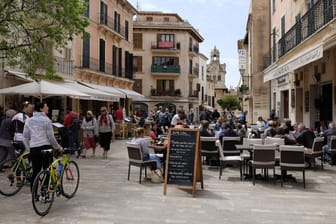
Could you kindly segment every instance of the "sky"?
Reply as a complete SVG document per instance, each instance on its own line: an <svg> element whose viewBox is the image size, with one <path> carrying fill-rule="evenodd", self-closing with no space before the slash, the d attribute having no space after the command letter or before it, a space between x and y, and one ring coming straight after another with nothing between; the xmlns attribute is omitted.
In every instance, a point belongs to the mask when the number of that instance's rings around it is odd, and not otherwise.
<svg viewBox="0 0 336 224"><path fill-rule="evenodd" d="M210 53L214 46L220 51L220 63L225 63L227 72L225 81L228 88L237 86L240 79L240 75L238 67L238 63L237 40L244 38L249 8L250 0L167 0L163 1L159 0L138 0L141 11L159 11L171 13L177 13L183 19L188 21L203 36L204 40L200 45L200 52L209 58L208 64L210 61ZM137 0L127 0L136 8L137 4Z"/></svg>

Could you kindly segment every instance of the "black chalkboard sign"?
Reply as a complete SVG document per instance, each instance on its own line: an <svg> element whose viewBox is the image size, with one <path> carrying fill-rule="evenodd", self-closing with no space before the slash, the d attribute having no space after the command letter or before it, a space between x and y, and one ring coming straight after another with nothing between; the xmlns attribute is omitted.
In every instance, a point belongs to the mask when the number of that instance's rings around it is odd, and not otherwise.
<svg viewBox="0 0 336 224"><path fill-rule="evenodd" d="M193 196L194 194L196 181L201 178L200 177L197 172L201 172L200 162L199 139L199 129L181 129L173 128L169 130L168 140L169 142L167 151L167 155L165 177L165 182L164 193L166 193L166 188L167 184L176 185L184 187L193 189ZM202 183L202 189L203 187L203 181Z"/></svg>

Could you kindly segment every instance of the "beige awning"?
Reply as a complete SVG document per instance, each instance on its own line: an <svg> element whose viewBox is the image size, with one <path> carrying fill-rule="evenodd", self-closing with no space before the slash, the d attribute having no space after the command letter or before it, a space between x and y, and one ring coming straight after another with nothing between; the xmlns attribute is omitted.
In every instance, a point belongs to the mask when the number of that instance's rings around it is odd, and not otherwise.
<svg viewBox="0 0 336 224"><path fill-rule="evenodd" d="M142 100L144 99L144 95L141 94L135 91L127 89L117 88L116 88L117 90L126 94L127 98L131 98L133 100Z"/></svg>
<svg viewBox="0 0 336 224"><path fill-rule="evenodd" d="M126 94L118 90L114 87L109 86L105 86L96 84L83 82L79 82L79 83L94 89L97 90L98 90L111 94L118 96L120 98L126 98Z"/></svg>

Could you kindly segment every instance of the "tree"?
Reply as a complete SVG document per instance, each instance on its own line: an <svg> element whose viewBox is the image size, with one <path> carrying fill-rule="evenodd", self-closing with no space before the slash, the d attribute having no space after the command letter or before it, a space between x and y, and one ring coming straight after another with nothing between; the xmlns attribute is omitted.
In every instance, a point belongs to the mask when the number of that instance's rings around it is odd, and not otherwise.
<svg viewBox="0 0 336 224"><path fill-rule="evenodd" d="M217 100L217 102L223 109L224 110L226 109L230 111L232 110L239 109L240 111L241 107L240 102L237 98L238 97L232 96L225 96L224 98Z"/></svg>
<svg viewBox="0 0 336 224"><path fill-rule="evenodd" d="M52 78L54 71L53 48L58 49L63 47L76 35L84 32L85 27L89 24L88 20L83 16L87 8L86 3L82 0L0 0L0 53L6 58L6 62L9 66L18 67L33 77L38 69L45 69L46 75Z"/></svg>

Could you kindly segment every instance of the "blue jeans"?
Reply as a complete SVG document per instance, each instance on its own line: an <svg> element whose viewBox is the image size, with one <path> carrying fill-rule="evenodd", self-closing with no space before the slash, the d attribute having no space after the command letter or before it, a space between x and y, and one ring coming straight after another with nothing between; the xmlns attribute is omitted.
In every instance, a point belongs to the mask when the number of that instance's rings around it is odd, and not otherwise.
<svg viewBox="0 0 336 224"><path fill-rule="evenodd" d="M154 160L156 163L156 169L161 169L162 167L160 158L156 155L154 154L149 154L149 160Z"/></svg>
<svg viewBox="0 0 336 224"><path fill-rule="evenodd" d="M322 148L323 153L325 161L326 160L327 161L331 161L332 159L331 155L330 157L330 153L329 146L328 145L324 145Z"/></svg>

